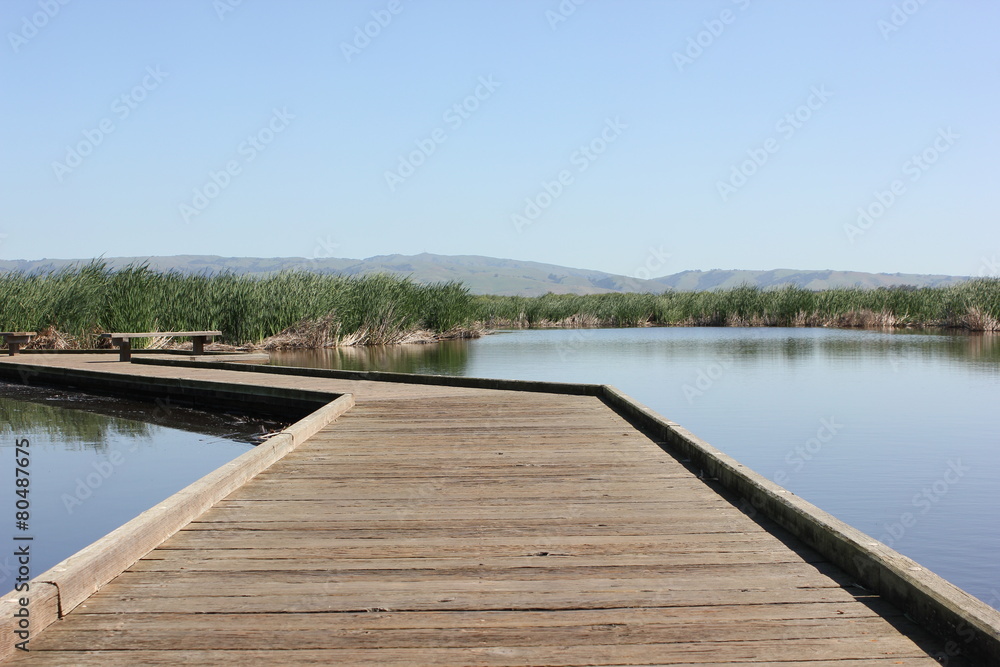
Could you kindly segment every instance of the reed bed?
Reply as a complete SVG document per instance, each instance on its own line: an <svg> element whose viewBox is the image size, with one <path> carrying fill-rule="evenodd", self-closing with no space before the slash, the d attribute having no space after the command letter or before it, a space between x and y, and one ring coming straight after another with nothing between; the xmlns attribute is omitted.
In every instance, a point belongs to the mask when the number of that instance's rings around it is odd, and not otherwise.
<svg viewBox="0 0 1000 667"><path fill-rule="evenodd" d="M1000 278L986 278L942 288L850 288L815 291L789 286L774 290L745 286L712 292L616 293L583 296L547 294L539 297L471 296L465 286L454 282L420 285L409 279L383 274L350 277L290 271L261 278L231 274L197 275L154 271L140 264L113 271L99 260L88 264L45 274L0 273L0 330L32 330L40 333L31 346L50 348L91 348L110 344L97 336L102 332L217 329L224 332L223 343L236 347L274 349L380 345L478 336L487 329L528 327L745 326L819 326L873 328L910 327L947 327L975 331L1000 331ZM163 342L150 340L137 345L159 345Z"/></svg>
<svg viewBox="0 0 1000 667"><path fill-rule="evenodd" d="M380 274L357 277L286 272L260 278L233 274L197 275L154 271L142 264L111 271L104 262L95 261L88 264L39 275L0 273L0 330L30 330L40 332L32 347L91 348L109 344L99 333L177 330L222 330L224 344L245 347L317 347L358 344L368 345L475 335L478 330L471 325L472 299L465 287L454 282L420 285L409 279Z"/></svg>
<svg viewBox="0 0 1000 667"><path fill-rule="evenodd" d="M791 286L771 289L743 286L725 290L696 292L667 292L660 294L545 295L540 297L482 296L474 298L478 310L475 319L492 328L611 326L812 326L870 328L941 327L980 331L1000 331L1000 278L981 278L950 287L926 288L898 287L869 289L847 288L813 291Z"/></svg>

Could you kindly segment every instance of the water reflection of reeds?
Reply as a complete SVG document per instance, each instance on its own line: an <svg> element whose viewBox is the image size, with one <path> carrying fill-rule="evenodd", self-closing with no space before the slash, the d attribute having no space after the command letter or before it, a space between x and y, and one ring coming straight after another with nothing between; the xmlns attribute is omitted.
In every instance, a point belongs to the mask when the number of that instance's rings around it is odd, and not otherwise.
<svg viewBox="0 0 1000 667"><path fill-rule="evenodd" d="M895 359L938 361L943 359L961 362L985 362L995 366L1000 360L1000 336L993 334L961 334L930 332L901 332L886 334L867 332L835 332L831 335L813 337L797 335L775 336L775 329L767 330L769 335L753 336L756 330L748 329L737 338L720 337L697 342L685 341L671 350L668 344L662 352L681 360L688 357L698 347L703 354L749 361L780 359L793 362L822 358L834 360Z"/></svg>
<svg viewBox="0 0 1000 667"><path fill-rule="evenodd" d="M965 342L966 352L967 356L971 358L992 361L1000 361L1000 335L993 333L970 334Z"/></svg>
<svg viewBox="0 0 1000 667"><path fill-rule="evenodd" d="M108 447L108 443L119 438L150 438L153 426L142 422L116 418L84 411L52 407L42 404L0 397L0 442L4 445L13 444L13 439L31 434L41 434L71 450L88 449L103 451Z"/></svg>
<svg viewBox="0 0 1000 667"><path fill-rule="evenodd" d="M271 364L348 370L463 375L468 362L469 341L460 340L426 344L416 344L385 346L338 347L319 350L303 350L291 352L276 351L271 353Z"/></svg>
<svg viewBox="0 0 1000 667"><path fill-rule="evenodd" d="M913 330L888 333L826 329L813 335L800 329L789 330L787 336L773 328L726 329L713 336L704 328L695 329L697 336L672 336L679 329L671 328L662 337L652 333L654 344L632 346L626 341L609 342L597 337L588 343L574 343L574 350L582 352L587 348L599 349L613 356L618 345L621 352L666 362L684 362L696 356L728 360L740 364L752 365L769 362L782 362L793 366L821 359L850 362L887 360L895 367L900 363L949 361L992 372L1000 372L1000 334L957 334L944 330ZM477 346L484 344L474 341L448 341L435 344L334 348L322 350L300 350L271 353L271 364L278 365L349 370L464 375ZM558 354L561 338L554 331L551 345Z"/></svg>

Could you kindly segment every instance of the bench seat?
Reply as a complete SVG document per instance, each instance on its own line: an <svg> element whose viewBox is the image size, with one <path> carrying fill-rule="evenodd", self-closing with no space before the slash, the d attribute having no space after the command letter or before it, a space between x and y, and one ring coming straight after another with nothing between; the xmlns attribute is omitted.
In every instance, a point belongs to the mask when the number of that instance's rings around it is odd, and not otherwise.
<svg viewBox="0 0 1000 667"><path fill-rule="evenodd" d="M25 345L30 342L31 338L38 334L35 332L0 332L0 336L2 336L6 345L8 346L8 352L9 356L13 356L17 354L21 345Z"/></svg>
<svg viewBox="0 0 1000 667"><path fill-rule="evenodd" d="M204 352L204 345L211 342L213 337L222 335L222 331L214 330L208 331L188 331L154 332L106 333L99 334L101 338L110 338L113 345L119 347L120 361L129 361L131 357L131 338L178 337L188 337L192 338L193 353L200 354Z"/></svg>

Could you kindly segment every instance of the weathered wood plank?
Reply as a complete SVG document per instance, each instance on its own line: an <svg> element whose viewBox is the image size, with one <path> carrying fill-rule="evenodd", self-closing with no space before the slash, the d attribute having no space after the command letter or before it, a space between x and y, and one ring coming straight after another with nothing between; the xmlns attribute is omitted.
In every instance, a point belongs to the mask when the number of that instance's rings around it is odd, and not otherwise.
<svg viewBox="0 0 1000 667"><path fill-rule="evenodd" d="M223 615L212 618L210 624L191 615L156 615L155 623L138 614L133 617L68 630L50 633L34 649L43 651L64 650L83 645L92 650L111 650L120 645L128 645L131 650L161 649L182 645L187 650L265 650L439 648L476 648L484 645L521 647L563 645L588 646L690 642L692 637L706 637L717 643L751 639L758 642L783 640L789 637L819 640L848 638L862 634L903 654L915 653L883 619L838 616L804 619L726 619L721 620L701 619L695 622L648 621L641 623L595 618L594 622L580 625L548 625L543 618L535 618L536 623L498 626L471 619L470 625L443 627L371 627L349 628L338 627L332 614L263 614L250 619L245 615Z"/></svg>
<svg viewBox="0 0 1000 667"><path fill-rule="evenodd" d="M113 614L152 613L170 612L196 614L239 613L267 613L356 612L370 610L388 610L398 612L425 611L472 611L545 610L556 612L583 609L615 609L645 607L675 609L677 614L693 606L825 603L850 604L857 602L856 598L840 587L769 589L765 588L715 589L709 599L705 590L695 589L659 590L623 585L610 585L599 591L596 584L569 590L549 590L543 581L532 584L452 587L422 588L423 595L408 592L408 585L376 590L364 585L353 585L349 589L334 582L309 589L299 586L291 593L262 585L260 589L211 595L167 595L172 591L157 591L148 587L119 592L114 588L100 592L75 610L74 614L99 612Z"/></svg>
<svg viewBox="0 0 1000 667"><path fill-rule="evenodd" d="M418 537L401 541L370 539L340 539L318 546L292 543L266 535L255 535L252 541L243 536L234 536L224 544L225 535L195 531L182 531L145 557L149 560L177 557L193 557L211 561L227 560L237 555L247 558L315 558L335 560L377 560L387 558L468 558L480 562L490 557L573 558L588 556L597 558L634 557L663 559L680 558L704 559L695 562L706 562L713 557L726 558L729 563L733 557L750 559L752 553L779 553L788 559L814 561L813 552L782 549L765 535L741 533L708 533L662 536L533 536L525 539L513 538L481 537L459 540Z"/></svg>
<svg viewBox="0 0 1000 667"><path fill-rule="evenodd" d="M212 369L142 365L115 372L354 393L357 407L201 515L34 640L32 653L14 660L42 665L230 664L473 665L715 665L741 663L800 665L938 664L930 655L942 647L820 557L774 527L755 520L594 397L276 375Z"/></svg>
<svg viewBox="0 0 1000 667"><path fill-rule="evenodd" d="M908 660L911 665L927 666L940 664L915 647L902 647L875 638L860 645L841 639L807 639L785 638L779 640L714 642L710 641L642 644L616 644L577 646L500 646L445 648L308 649L290 651L274 650L192 650L128 651L127 657L117 650L105 651L39 652L36 664L78 666L121 664L127 659L131 664L154 665L206 665L214 667L225 664L366 665L380 666L393 665L499 666L582 665L618 666L623 665L714 665L742 662L760 663L760 656L766 656L769 661L783 665L810 655L815 659L801 664L812 666L820 658L842 666L845 660L860 660L867 664L880 664L872 660L884 660L886 664L901 664L897 660Z"/></svg>
<svg viewBox="0 0 1000 667"><path fill-rule="evenodd" d="M904 627L907 623L897 609L877 599L866 599L865 604L813 603L796 604L720 605L691 606L677 611L660 608L569 609L559 614L537 610L390 612L363 612L331 614L260 613L258 628L273 628L286 621L289 628L318 624L324 627L349 630L486 628L547 627L569 627L602 625L613 617L616 623L629 625L666 624L676 625L747 620L801 621L831 618L842 619L890 619ZM114 630L133 626L152 628L161 626L204 627L204 616L176 613L145 613L127 617L115 614L97 613L83 613L74 624L60 624L55 632L70 632L78 630ZM245 614L221 613L212 616L219 629L237 627L247 622Z"/></svg>
<svg viewBox="0 0 1000 667"><path fill-rule="evenodd" d="M654 564L618 566L573 566L548 559L536 559L538 564L532 567L514 567L490 568L483 564L453 559L447 567L432 567L413 562L409 568L354 568L276 570L262 578L259 571L179 571L166 580L157 573L129 571L122 574L116 582L117 590L125 592L141 588L154 588L163 596L193 588L201 589L191 595L217 595L216 590L247 590L256 586L262 591L274 589L289 591L334 583L343 591L363 588L395 590L406 584L409 591L415 593L441 586L477 590L485 586L537 588L537 582L551 583L567 590L584 589L590 586L600 589L627 586L648 590L744 590L751 586L756 589L766 585L778 588L785 586L821 588L839 584L844 587L849 584L836 569L826 564L788 563L759 563L679 566Z"/></svg>
<svg viewBox="0 0 1000 667"><path fill-rule="evenodd" d="M318 570L330 572L345 570L402 570L428 568L442 570L460 567L469 563L469 555L463 554L449 558L439 557L437 553L423 557L394 558L374 556L370 550L353 559L348 557L311 557L298 552L293 556L267 558L257 552L257 557L245 557L245 550L230 550L222 559L203 556L201 551L173 551L161 550L156 556L140 560L130 568L130 572L162 572L237 571L262 573L276 571ZM582 555L562 555L546 553L545 557L526 555L519 557L498 557L491 555L483 555L476 559L477 571L506 570L544 567L544 563L576 568L606 567L611 568L675 568L700 565L748 564L822 563L823 559L818 554L800 557L787 551L759 551L737 552L704 552L692 554Z"/></svg>

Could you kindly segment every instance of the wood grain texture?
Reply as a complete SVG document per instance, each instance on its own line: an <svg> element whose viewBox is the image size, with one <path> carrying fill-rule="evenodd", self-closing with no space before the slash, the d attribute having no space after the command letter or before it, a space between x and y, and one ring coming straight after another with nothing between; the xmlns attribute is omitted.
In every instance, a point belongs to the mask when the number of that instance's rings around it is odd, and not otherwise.
<svg viewBox="0 0 1000 667"><path fill-rule="evenodd" d="M353 393L356 406L183 528L32 641L32 653L16 655L13 661L49 665L299 664L304 665L717 665L742 663L796 665L934 665L947 648L778 527L747 515L712 482L700 479L594 397L258 374L211 369L134 365L121 372L224 382L286 383L292 388Z"/></svg>

